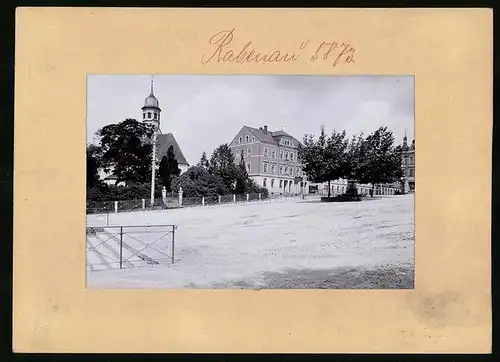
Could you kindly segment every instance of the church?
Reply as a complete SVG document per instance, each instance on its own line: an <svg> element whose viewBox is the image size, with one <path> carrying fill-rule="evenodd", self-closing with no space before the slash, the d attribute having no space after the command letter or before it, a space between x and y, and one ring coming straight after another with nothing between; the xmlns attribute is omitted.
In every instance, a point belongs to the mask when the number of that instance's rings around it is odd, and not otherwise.
<svg viewBox="0 0 500 362"><path fill-rule="evenodd" d="M161 130L161 113L162 111L160 107L159 101L154 94L154 82L152 78L151 83L150 93L146 98L143 106L141 109L142 117L142 121L152 125L155 127L156 139L155 145L156 153L156 159L158 164L167 153L169 148L172 146L181 174L185 172L190 166L183 153L177 141L172 133L167 133L163 134ZM112 175L104 178L104 181L109 184L115 184L117 178Z"/></svg>

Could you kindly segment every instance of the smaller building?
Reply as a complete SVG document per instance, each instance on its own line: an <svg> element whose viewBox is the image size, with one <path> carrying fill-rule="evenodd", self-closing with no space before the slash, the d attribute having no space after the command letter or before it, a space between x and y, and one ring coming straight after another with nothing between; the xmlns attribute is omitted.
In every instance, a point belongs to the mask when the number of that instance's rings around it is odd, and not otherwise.
<svg viewBox="0 0 500 362"><path fill-rule="evenodd" d="M406 134L403 139L402 152L402 164L403 176L401 182L401 193L410 193L415 192L415 140L413 140L410 146L408 146Z"/></svg>

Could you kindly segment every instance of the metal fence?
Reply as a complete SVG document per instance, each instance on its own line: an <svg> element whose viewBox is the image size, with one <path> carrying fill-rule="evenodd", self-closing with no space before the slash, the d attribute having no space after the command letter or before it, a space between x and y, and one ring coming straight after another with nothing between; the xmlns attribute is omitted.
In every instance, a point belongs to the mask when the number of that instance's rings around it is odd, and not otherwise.
<svg viewBox="0 0 500 362"><path fill-rule="evenodd" d="M127 226L121 225L119 226L87 226L86 233L86 268L90 271L94 271L112 269L121 269L126 268L160 264L175 264L175 233L177 229L177 225L155 225Z"/></svg>

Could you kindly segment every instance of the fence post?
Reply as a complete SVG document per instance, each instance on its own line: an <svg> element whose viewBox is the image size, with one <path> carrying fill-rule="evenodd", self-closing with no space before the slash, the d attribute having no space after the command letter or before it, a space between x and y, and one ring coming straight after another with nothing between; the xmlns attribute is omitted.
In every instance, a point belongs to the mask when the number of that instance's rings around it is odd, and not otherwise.
<svg viewBox="0 0 500 362"><path fill-rule="evenodd" d="M122 269L122 258L123 242L123 227L120 227L120 269Z"/></svg>
<svg viewBox="0 0 500 362"><path fill-rule="evenodd" d="M182 207L182 197L183 193L182 188L181 186L179 189L179 207Z"/></svg>
<svg viewBox="0 0 500 362"><path fill-rule="evenodd" d="M218 202L220 205L221 201L221 195L219 195L218 198Z"/></svg>
<svg viewBox="0 0 500 362"><path fill-rule="evenodd" d="M109 212L107 212L106 215L107 216L106 219L106 226L109 226Z"/></svg>
<svg viewBox="0 0 500 362"><path fill-rule="evenodd" d="M174 224L172 227L172 264L174 264L175 260L174 261L175 244L175 231L176 227Z"/></svg>
<svg viewBox="0 0 500 362"><path fill-rule="evenodd" d="M205 206L205 198L206 197L202 196L202 206Z"/></svg>
<svg viewBox="0 0 500 362"><path fill-rule="evenodd" d="M233 194L233 202L236 202L236 196L237 195Z"/></svg>
<svg viewBox="0 0 500 362"><path fill-rule="evenodd" d="M117 213L118 211L118 201L115 201L114 204L114 212Z"/></svg>
<svg viewBox="0 0 500 362"><path fill-rule="evenodd" d="M249 200L249 195L247 192L246 197L247 203Z"/></svg>
<svg viewBox="0 0 500 362"><path fill-rule="evenodd" d="M259 193L258 196L259 200L261 200L261 193Z"/></svg>
<svg viewBox="0 0 500 362"><path fill-rule="evenodd" d="M145 209L145 199L142 199L142 209Z"/></svg>

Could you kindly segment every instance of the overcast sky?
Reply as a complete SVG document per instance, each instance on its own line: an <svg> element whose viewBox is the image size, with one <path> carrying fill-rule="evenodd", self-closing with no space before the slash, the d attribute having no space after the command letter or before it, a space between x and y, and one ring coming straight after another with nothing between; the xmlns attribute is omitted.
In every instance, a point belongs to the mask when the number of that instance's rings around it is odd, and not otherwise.
<svg viewBox="0 0 500 362"><path fill-rule="evenodd" d="M320 125L325 125L327 131L345 129L349 135L363 131L366 135L381 126L386 126L394 132L397 142L401 143L405 129L410 143L414 136L414 76L338 76L294 75L154 75L154 92L160 103L161 112L161 129L163 133L173 132L190 165L197 163L203 150L210 154L220 144L230 142L243 125L258 127L266 125L272 131L282 129L301 141L305 133L319 134ZM87 79L87 140L92 143L96 131L107 124L120 122L128 118L142 119L141 108L150 92L151 75L89 75Z"/></svg>

